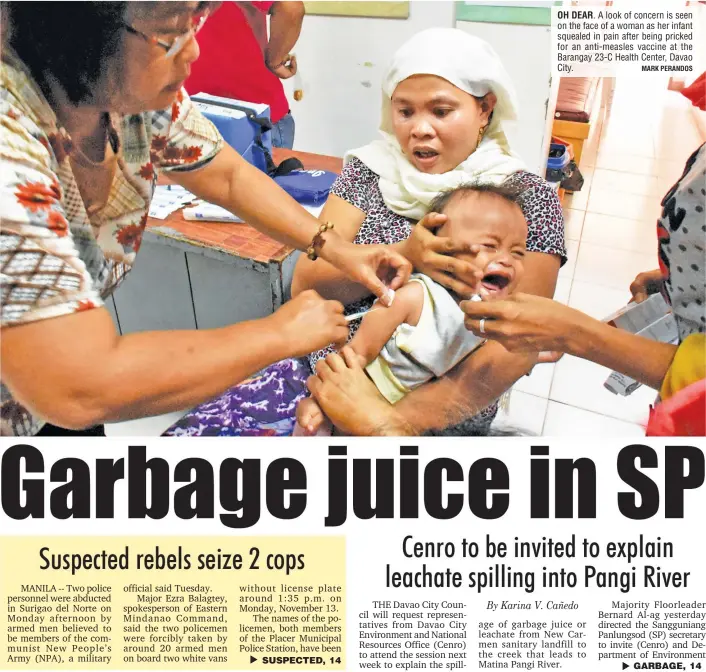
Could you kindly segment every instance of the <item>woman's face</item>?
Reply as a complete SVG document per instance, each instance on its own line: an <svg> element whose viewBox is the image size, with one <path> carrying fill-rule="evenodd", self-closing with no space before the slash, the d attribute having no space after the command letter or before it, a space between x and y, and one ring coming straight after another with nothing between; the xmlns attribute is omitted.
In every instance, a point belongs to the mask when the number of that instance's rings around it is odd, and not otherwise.
<svg viewBox="0 0 706 672"><path fill-rule="evenodd" d="M476 148L480 129L486 126L496 100L494 94L488 93L482 102L442 78L432 75L414 75L401 82L394 91L391 99L392 123L396 138L409 161L421 172L439 174L452 170L465 160Z"/></svg>
<svg viewBox="0 0 706 672"><path fill-rule="evenodd" d="M116 67L110 70L102 87L109 100L109 109L124 114L132 114L150 110L165 109L173 103L178 92L190 74L191 64L199 57L199 48L194 36L189 37L183 47L178 53L169 56L162 46L151 43L139 35L123 30L124 37L122 48L116 56ZM198 15L199 2L129 2L125 22L134 29L170 45L177 38L188 33Z"/></svg>

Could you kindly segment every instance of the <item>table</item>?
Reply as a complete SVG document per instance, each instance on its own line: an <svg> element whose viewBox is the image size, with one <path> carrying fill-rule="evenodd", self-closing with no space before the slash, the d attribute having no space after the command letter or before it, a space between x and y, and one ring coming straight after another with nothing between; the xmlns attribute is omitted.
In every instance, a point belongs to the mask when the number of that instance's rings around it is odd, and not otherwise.
<svg viewBox="0 0 706 672"><path fill-rule="evenodd" d="M292 275L299 252L244 224L186 221L180 209L163 221L149 218L136 264L126 279L107 304L121 333L171 329L215 328L241 321L263 317L274 311L288 299ZM285 158L296 157L309 169L323 169L339 173L342 167L341 158L275 148L273 155L275 162L280 164Z"/></svg>

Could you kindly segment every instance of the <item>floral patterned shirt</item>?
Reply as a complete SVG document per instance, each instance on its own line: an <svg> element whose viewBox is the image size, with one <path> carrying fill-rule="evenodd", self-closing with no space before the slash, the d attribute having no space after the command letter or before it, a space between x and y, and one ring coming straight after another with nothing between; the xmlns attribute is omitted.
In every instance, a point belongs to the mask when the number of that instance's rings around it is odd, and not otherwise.
<svg viewBox="0 0 706 672"><path fill-rule="evenodd" d="M105 206L88 215L68 159L70 141L35 81L13 52L3 51L0 75L0 266L1 326L8 327L100 307L131 269L140 246L159 170L189 170L203 166L217 154L224 142L215 127L198 112L182 89L170 109L124 116L111 116L109 133L119 158ZM14 400L4 384L0 389L0 435L34 435L43 423Z"/></svg>

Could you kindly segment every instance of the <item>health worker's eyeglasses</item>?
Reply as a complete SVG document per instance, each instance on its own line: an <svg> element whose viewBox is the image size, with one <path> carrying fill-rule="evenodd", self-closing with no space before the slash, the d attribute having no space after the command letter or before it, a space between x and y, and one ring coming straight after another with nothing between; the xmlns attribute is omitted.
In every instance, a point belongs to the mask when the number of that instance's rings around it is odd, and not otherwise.
<svg viewBox="0 0 706 672"><path fill-rule="evenodd" d="M201 29L209 16L209 12L207 11L192 18L192 25L187 32L181 34L171 41L167 41L160 39L153 35L149 35L135 28L126 22L121 25L130 33L140 37L149 43L153 44L165 49L167 57L174 57L183 50L186 45Z"/></svg>

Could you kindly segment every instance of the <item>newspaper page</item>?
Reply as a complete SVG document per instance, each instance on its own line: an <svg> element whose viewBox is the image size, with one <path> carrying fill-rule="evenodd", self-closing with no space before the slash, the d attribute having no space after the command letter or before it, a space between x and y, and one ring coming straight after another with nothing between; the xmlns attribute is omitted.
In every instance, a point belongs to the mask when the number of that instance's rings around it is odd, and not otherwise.
<svg viewBox="0 0 706 672"><path fill-rule="evenodd" d="M226 447L218 440L126 442L114 439L74 441L40 439L6 446L2 456L1 667L61 670L274 669L313 670L332 669L699 670L706 661L706 591L703 530L704 494L704 442L537 441L515 438L401 441L390 439L352 439L334 443L319 439L296 439Z"/></svg>
<svg viewBox="0 0 706 672"><path fill-rule="evenodd" d="M538 365L512 392L532 402L521 419L500 409L493 436L346 437L166 437L151 435L84 437L0 437L0 670L66 670L490 670L583 672L633 670L706 670L706 438L699 436L659 438L632 435L658 394L644 385L633 395L612 393L602 385L611 369L598 366L588 380L580 360L571 358L572 368L563 365L562 389L593 398L581 409L556 396L560 380L546 377L553 364ZM706 68L703 2L429 2L414 0L408 3L322 3L327 9L308 7L303 36L333 48L345 20L345 40L389 45L387 59L406 37L431 25L457 27L487 39L505 60L537 58L551 65L538 73L546 89L537 90L539 115L520 114L518 137L529 151L543 151L540 172L544 178L560 81L599 78L596 104L604 116L615 83L657 81L687 86ZM659 265L653 241L650 254L625 251L628 217L609 216L591 222L595 236L614 235L616 252L596 268L624 268L625 283L611 286L611 305L595 304L589 277L583 277L577 306L599 319L626 306L635 264ZM566 202L568 260L556 290L575 271L580 246L595 244L569 230L570 211L582 196L577 188ZM380 83L376 64L355 52L355 84L364 91ZM595 164L577 157L585 136L573 138L574 167L598 183ZM646 189L655 207L668 187L659 173ZM588 426L610 408L630 411L629 423L610 413L606 428ZM296 100L318 96L313 69ZM562 196L572 172L561 166L552 183ZM561 427L576 423L575 435L556 435ZM335 76L349 81L342 65Z"/></svg>

